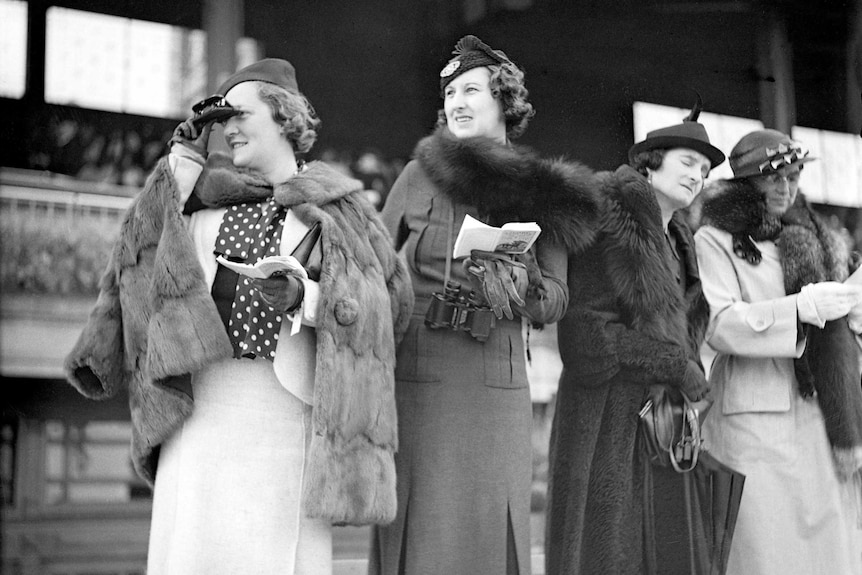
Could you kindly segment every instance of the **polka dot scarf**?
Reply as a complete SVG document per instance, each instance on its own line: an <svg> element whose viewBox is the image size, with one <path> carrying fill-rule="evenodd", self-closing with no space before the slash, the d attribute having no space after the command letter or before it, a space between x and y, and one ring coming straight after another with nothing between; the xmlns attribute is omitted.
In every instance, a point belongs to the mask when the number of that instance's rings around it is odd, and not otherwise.
<svg viewBox="0 0 862 575"><path fill-rule="evenodd" d="M260 203L246 203L230 206L225 213L216 243L215 253L234 261L252 264L267 256L279 254L286 209L271 199ZM229 319L228 334L234 350L234 358L257 357L273 360L283 315L269 307L252 287L250 280L244 276L239 275Z"/></svg>

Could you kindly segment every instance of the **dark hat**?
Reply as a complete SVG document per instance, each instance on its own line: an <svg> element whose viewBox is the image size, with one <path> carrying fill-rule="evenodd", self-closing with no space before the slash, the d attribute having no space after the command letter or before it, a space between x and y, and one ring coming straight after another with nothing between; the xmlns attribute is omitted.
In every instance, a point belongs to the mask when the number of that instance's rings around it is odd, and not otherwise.
<svg viewBox="0 0 862 575"><path fill-rule="evenodd" d="M282 59L268 58L256 62L239 70L222 83L217 92L218 94L225 95L232 88L238 84L249 81L262 81L277 85L291 92L299 93L294 66Z"/></svg>
<svg viewBox="0 0 862 575"><path fill-rule="evenodd" d="M808 155L809 151L785 134L772 128L749 133L740 139L731 152L730 157L730 165L735 178L742 178L775 172L783 167L801 164L816 159Z"/></svg>
<svg viewBox="0 0 862 575"><path fill-rule="evenodd" d="M701 98L698 96L696 104L689 115L682 123L648 132L645 139L631 147L628 154L630 163L636 154L646 151L656 149L685 148L692 149L705 155L711 162L712 169L724 162L725 156L720 150L711 144L708 135L704 126L696 121L702 108Z"/></svg>
<svg viewBox="0 0 862 575"><path fill-rule="evenodd" d="M475 36L469 35L461 38L457 43L452 53L456 56L440 71L440 87L441 91L453 80L460 75L470 70L478 67L508 63L512 63L505 53L498 50L494 50Z"/></svg>

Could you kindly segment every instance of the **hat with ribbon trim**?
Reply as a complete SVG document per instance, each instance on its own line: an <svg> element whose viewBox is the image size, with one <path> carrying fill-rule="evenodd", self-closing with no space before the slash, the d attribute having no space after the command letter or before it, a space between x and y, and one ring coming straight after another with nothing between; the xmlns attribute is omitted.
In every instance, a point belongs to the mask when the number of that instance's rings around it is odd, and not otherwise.
<svg viewBox="0 0 862 575"><path fill-rule="evenodd" d="M735 179L768 174L776 172L785 167L799 165L815 159L800 143L793 140L787 135L777 130L771 129L766 129L749 133L740 139L731 152L730 157L730 164Z"/></svg>

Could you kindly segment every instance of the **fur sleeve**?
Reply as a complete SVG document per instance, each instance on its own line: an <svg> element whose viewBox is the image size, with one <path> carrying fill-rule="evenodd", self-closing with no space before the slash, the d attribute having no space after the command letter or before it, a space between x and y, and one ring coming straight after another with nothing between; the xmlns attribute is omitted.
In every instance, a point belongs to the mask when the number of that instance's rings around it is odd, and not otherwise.
<svg viewBox="0 0 862 575"><path fill-rule="evenodd" d="M411 279L405 262L393 249L393 242L388 231L372 206L366 204L365 208L369 223L369 238L383 269L390 298L393 327L396 349L407 329L414 304L414 296Z"/></svg>
<svg viewBox="0 0 862 575"><path fill-rule="evenodd" d="M607 382L619 373L637 374L634 378L639 383L645 385L661 382L677 384L684 379L688 359L685 348L676 344L656 340L641 332L627 327L618 320L601 313L582 308L570 311L570 317L576 316L578 328L565 335L569 345L578 350L575 366L584 385L595 386Z"/></svg>
<svg viewBox="0 0 862 575"><path fill-rule="evenodd" d="M96 304L89 317L88 322L72 350L65 358L64 368L68 381L82 394L91 399L106 399L112 397L125 384L123 342L123 329L119 293L113 259L102 277L100 283L101 290Z"/></svg>

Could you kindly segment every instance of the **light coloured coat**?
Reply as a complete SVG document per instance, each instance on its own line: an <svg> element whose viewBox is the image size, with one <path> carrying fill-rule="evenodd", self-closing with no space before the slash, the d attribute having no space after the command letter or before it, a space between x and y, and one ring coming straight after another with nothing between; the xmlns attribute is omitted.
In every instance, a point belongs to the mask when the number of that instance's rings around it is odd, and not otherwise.
<svg viewBox="0 0 862 575"><path fill-rule="evenodd" d="M698 230L695 240L704 293L710 305L710 321L706 341L716 352L709 379L716 401L704 424L706 447L721 461L747 476L727 574L861 573L860 548L862 533L856 526L856 510L851 497L852 482L840 482L836 473L822 413L815 398L805 398L799 393L793 361L801 356L807 344L797 323L796 295L787 295L779 246L771 240L751 240L763 259L755 266L735 253L732 233L707 225Z"/></svg>

